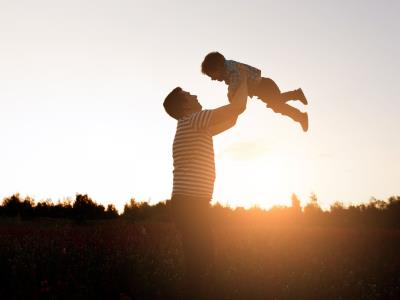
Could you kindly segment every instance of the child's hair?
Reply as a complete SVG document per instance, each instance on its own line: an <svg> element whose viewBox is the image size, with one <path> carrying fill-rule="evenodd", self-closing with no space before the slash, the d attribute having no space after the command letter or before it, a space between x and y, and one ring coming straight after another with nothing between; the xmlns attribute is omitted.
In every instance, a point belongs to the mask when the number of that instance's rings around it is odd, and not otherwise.
<svg viewBox="0 0 400 300"><path fill-rule="evenodd" d="M216 71L223 70L225 62L225 58L221 53L217 52L212 52L208 54L207 54L204 59L201 66L201 70L203 74L210 75L209 73L213 71Z"/></svg>
<svg viewBox="0 0 400 300"><path fill-rule="evenodd" d="M181 87L177 87L171 91L167 96L165 99L163 104L164 108L168 114L172 117L177 120L182 117L182 103L184 102L185 98L182 93L182 89Z"/></svg>

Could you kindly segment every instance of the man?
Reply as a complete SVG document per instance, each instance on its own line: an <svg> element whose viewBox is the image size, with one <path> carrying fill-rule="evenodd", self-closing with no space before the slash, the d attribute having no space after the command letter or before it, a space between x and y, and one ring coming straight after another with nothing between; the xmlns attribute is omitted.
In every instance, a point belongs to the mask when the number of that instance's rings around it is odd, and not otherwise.
<svg viewBox="0 0 400 300"><path fill-rule="evenodd" d="M169 115L178 121L173 147L173 188L171 202L175 224L181 235L186 267L186 299L200 299L209 298L208 290L210 286L212 272L214 251L212 233L210 221L210 203L214 187L215 171L213 140L214 136L234 126L239 115L245 110L247 101L247 84L244 80L240 85L230 104L211 110L203 110L195 95L192 95L178 87L171 91L164 101L164 108Z"/></svg>

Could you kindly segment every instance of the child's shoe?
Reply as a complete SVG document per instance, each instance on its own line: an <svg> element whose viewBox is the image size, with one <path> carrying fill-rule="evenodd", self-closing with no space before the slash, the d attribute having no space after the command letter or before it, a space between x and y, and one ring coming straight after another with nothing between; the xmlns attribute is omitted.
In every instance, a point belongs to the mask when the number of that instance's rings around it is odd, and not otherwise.
<svg viewBox="0 0 400 300"><path fill-rule="evenodd" d="M307 106L308 102L301 88L299 89L296 90L296 91L298 95L298 100L302 102L305 106L306 104Z"/></svg>
<svg viewBox="0 0 400 300"><path fill-rule="evenodd" d="M301 119L299 121L300 125L301 125L304 132L307 132L308 130L308 114L306 113L302 113Z"/></svg>

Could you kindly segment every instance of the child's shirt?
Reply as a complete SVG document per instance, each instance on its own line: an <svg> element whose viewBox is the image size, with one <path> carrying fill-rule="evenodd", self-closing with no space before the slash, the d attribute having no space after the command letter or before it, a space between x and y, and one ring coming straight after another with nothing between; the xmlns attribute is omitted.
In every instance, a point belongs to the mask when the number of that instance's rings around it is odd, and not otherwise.
<svg viewBox="0 0 400 300"><path fill-rule="evenodd" d="M261 70L243 63L238 62L233 60L225 60L225 69L224 80L228 87L228 95L229 101L235 93L240 84L241 81L245 79L244 77L247 77L248 89L248 94L252 89L252 87L256 85L261 79Z"/></svg>

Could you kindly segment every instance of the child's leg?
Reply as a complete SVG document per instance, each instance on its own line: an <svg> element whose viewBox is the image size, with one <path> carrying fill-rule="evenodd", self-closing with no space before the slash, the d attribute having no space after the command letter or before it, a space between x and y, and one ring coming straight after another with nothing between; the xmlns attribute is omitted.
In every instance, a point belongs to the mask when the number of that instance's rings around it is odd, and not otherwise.
<svg viewBox="0 0 400 300"><path fill-rule="evenodd" d="M281 94L281 95L285 102L287 102L291 100L298 100L302 102L303 104L307 105L308 103L306 98L301 88L296 90L282 93Z"/></svg>
<svg viewBox="0 0 400 300"><path fill-rule="evenodd" d="M272 105L267 103L267 107L272 109L274 112L279 113L283 115L285 115L289 117L293 120L300 123L304 131L308 131L308 117L307 113L303 113L298 109L289 105L286 103L273 103Z"/></svg>
<svg viewBox="0 0 400 300"><path fill-rule="evenodd" d="M281 96L281 92L279 88L273 80L269 78L264 78L263 76L257 86L254 87L252 93L265 103L270 103L271 101L276 102L274 101L280 102L284 101L285 102L283 98Z"/></svg>
<svg viewBox="0 0 400 300"><path fill-rule="evenodd" d="M279 88L274 81L268 78L262 78L260 83L255 88L253 92L257 97L267 104L267 107L271 108L273 111L289 117L295 121L300 123L304 131L307 131L308 127L308 117L306 113L303 113L297 109L285 103L291 99L286 100L285 98L297 95L294 91L281 94Z"/></svg>
<svg viewBox="0 0 400 300"><path fill-rule="evenodd" d="M298 109L287 104L287 103L275 104L275 103L271 105L267 103L267 107L271 109L276 113L278 113L289 117L295 121L298 122L301 120L302 116L303 113Z"/></svg>

